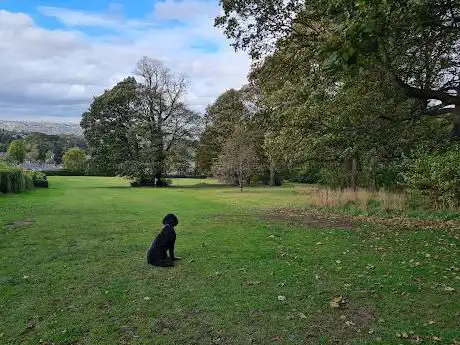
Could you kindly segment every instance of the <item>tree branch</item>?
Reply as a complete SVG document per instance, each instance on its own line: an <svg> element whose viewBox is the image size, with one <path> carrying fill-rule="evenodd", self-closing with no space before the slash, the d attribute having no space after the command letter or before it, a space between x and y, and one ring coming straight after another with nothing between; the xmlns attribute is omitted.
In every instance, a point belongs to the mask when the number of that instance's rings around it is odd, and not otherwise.
<svg viewBox="0 0 460 345"><path fill-rule="evenodd" d="M460 105L460 96L449 95L449 93L438 90L431 90L433 89L425 90L413 87L409 85L399 78L392 74L397 84L402 88L406 95L410 97L424 100L433 99L438 100L442 102L446 105Z"/></svg>

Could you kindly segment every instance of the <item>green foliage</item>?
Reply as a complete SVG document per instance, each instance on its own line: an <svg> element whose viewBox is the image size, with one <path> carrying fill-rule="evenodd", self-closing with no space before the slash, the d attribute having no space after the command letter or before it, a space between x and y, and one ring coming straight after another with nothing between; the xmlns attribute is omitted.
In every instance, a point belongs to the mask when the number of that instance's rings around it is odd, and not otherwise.
<svg viewBox="0 0 460 345"><path fill-rule="evenodd" d="M11 185L11 178L10 176L11 170L4 169L0 169L0 192L3 193L10 193L12 192Z"/></svg>
<svg viewBox="0 0 460 345"><path fill-rule="evenodd" d="M460 171L459 167L460 157L460 147L456 147L446 152L428 154L418 158L410 165L406 177L407 186L413 197L413 200L421 196L429 201L431 205L437 208L441 207L458 207L460 204Z"/></svg>
<svg viewBox="0 0 460 345"><path fill-rule="evenodd" d="M64 167L67 171L80 173L84 173L86 168L86 155L84 151L77 147L76 148L72 148L67 151L64 155L63 157Z"/></svg>
<svg viewBox="0 0 460 345"><path fill-rule="evenodd" d="M24 173L25 185L25 189L28 191L32 190L35 186L34 181L34 172L30 171L25 171Z"/></svg>
<svg viewBox="0 0 460 345"><path fill-rule="evenodd" d="M18 163L23 163L26 155L25 144L24 140L14 140L9 144L8 151L8 158L12 161Z"/></svg>
<svg viewBox="0 0 460 345"><path fill-rule="evenodd" d="M0 152L7 151L8 145L16 139L22 138L24 140L25 148L25 156L28 160L59 164L62 164L62 157L65 151L74 147L79 147L85 151L87 147L84 137L72 135L51 135L35 132L26 133L16 132L12 132L0 129Z"/></svg>
<svg viewBox="0 0 460 345"><path fill-rule="evenodd" d="M186 89L186 81L180 76L176 76L160 62L146 57L138 62L136 72L139 82L133 77L129 77L119 83L114 87L95 98L88 111L84 113L81 124L90 148L91 160L89 174L119 175L135 180L144 181L149 184L156 180L160 181L166 173L168 156L173 160L172 152L180 146L192 143L200 122L200 116L184 104L184 96Z"/></svg>
<svg viewBox="0 0 460 345"><path fill-rule="evenodd" d="M11 168L7 169L0 169L0 193L21 193L26 191L30 189L30 179L29 181L30 175L26 177L27 172L21 169Z"/></svg>
<svg viewBox="0 0 460 345"><path fill-rule="evenodd" d="M71 171L64 169L60 169L62 170L54 170L42 171L45 175L50 176L84 176L86 175L85 172L79 171ZM101 175L97 175L95 176L99 176Z"/></svg>
<svg viewBox="0 0 460 345"><path fill-rule="evenodd" d="M47 176L45 173L37 171L34 171L32 176L33 178L33 184L35 187L42 188L48 188L49 186Z"/></svg>
<svg viewBox="0 0 460 345"><path fill-rule="evenodd" d="M252 180L262 168L258 161L258 159L251 133L242 127L237 126L230 137L225 142L217 162L214 166L214 175L220 180L224 182L238 185L242 191L244 186L250 184Z"/></svg>

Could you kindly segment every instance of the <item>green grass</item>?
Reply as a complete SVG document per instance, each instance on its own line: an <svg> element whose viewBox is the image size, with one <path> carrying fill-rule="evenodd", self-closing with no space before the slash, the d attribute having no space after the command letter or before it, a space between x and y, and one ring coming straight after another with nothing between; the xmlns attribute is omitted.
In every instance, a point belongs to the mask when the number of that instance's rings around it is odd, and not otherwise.
<svg viewBox="0 0 460 345"><path fill-rule="evenodd" d="M50 188L19 195L0 196L0 344L301 344L414 344L420 336L426 344L457 344L460 339L460 275L459 234L451 230L404 230L364 224L352 229L306 228L281 219L277 220L266 213L269 208L302 208L309 202L291 187L275 188L251 188L244 192L218 185L196 186L189 180L176 181L175 187L166 189L128 188L126 181L113 178L71 177L50 177ZM161 225L162 217L169 212L176 212L180 220L176 253L183 258L176 268L160 269L146 265L145 253ZM347 303L342 309L331 308L330 301L335 295L343 295ZM279 301L277 296L284 296L286 301Z"/></svg>

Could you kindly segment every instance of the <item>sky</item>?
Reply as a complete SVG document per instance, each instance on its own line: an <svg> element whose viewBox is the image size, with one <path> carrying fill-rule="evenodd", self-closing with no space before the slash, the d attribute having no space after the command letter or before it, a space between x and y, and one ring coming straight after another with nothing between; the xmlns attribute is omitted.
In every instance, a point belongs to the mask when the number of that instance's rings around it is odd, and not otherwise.
<svg viewBox="0 0 460 345"><path fill-rule="evenodd" d="M220 30L213 27L214 18L221 12L217 0L42 0L0 0L0 120L50 121L59 122L79 122L82 114L89 106L93 98L125 77L133 74L136 62L145 56L161 60L175 73L185 74L190 84L185 100L194 110L201 111L227 89L241 87L246 81L250 65L250 58L243 52L235 53L229 42Z"/></svg>

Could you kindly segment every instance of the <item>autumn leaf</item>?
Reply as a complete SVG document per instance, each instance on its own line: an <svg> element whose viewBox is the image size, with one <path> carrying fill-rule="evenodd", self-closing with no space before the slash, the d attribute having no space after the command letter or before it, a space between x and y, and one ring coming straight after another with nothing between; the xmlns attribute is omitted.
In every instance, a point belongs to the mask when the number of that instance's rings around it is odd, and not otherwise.
<svg viewBox="0 0 460 345"><path fill-rule="evenodd" d="M330 302L330 307L333 308L339 308L345 304L346 302L342 295L341 297L340 295L338 296L333 297L331 301Z"/></svg>

